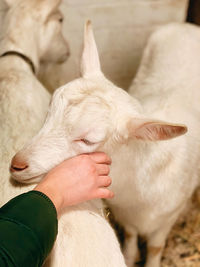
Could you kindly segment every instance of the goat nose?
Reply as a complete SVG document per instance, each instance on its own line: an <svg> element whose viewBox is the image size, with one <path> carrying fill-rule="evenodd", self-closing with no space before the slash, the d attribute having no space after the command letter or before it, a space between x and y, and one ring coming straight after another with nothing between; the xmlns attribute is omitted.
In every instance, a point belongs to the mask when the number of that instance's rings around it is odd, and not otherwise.
<svg viewBox="0 0 200 267"><path fill-rule="evenodd" d="M26 162L20 161L19 161L14 157L12 160L10 170L12 172L18 171L16 172L22 171L28 168L28 164Z"/></svg>

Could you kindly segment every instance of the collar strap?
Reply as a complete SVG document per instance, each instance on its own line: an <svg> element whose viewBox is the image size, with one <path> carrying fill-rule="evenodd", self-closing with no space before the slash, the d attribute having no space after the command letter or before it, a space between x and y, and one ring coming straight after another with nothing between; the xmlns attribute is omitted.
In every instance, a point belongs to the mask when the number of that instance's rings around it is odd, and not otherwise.
<svg viewBox="0 0 200 267"><path fill-rule="evenodd" d="M33 63L30 58L19 52L15 51L8 51L6 52L1 55L0 56L1 57L10 56L14 55L19 57L23 59L28 65L29 63L29 67L30 66L33 73L34 75L35 73L35 67Z"/></svg>

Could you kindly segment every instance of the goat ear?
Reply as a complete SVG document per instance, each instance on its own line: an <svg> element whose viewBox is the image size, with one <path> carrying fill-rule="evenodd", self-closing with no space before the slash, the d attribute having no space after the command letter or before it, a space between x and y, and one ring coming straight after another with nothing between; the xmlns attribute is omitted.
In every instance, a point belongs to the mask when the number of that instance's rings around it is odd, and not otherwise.
<svg viewBox="0 0 200 267"><path fill-rule="evenodd" d="M173 124L161 121L148 120L142 119L134 119L130 121L129 120L128 125L129 137L135 138L148 141L153 141L166 140L177 137L186 133L188 128L184 125L178 124Z"/></svg>
<svg viewBox="0 0 200 267"><path fill-rule="evenodd" d="M91 22L92 21L88 20L85 25L84 32L84 42L82 55L81 62L81 73L82 77L92 76L98 74L96 75L101 74L101 70L98 52L96 45L92 28Z"/></svg>

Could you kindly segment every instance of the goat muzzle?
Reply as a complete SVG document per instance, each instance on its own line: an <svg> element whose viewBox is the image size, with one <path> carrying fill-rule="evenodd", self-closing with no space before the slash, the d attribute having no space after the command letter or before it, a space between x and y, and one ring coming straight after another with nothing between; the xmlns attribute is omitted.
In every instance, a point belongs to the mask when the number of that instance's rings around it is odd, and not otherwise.
<svg viewBox="0 0 200 267"><path fill-rule="evenodd" d="M14 156L11 163L10 170L12 172L19 172L24 170L28 168L28 164L26 162L19 159L18 159L17 155L15 156Z"/></svg>

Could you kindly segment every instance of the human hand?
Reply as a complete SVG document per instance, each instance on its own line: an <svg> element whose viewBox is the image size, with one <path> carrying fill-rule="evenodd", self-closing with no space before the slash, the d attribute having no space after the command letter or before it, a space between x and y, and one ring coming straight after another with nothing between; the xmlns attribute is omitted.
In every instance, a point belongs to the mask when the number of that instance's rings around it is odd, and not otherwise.
<svg viewBox="0 0 200 267"><path fill-rule="evenodd" d="M47 195L52 201L56 208L58 213L67 206L75 205L88 200L96 198L111 198L115 195L107 188L111 183L111 179L108 175L110 170L109 165L111 164L111 160L108 155L102 152L95 152L88 154L83 154L66 160L51 170L35 188L34 190L40 191Z"/></svg>

